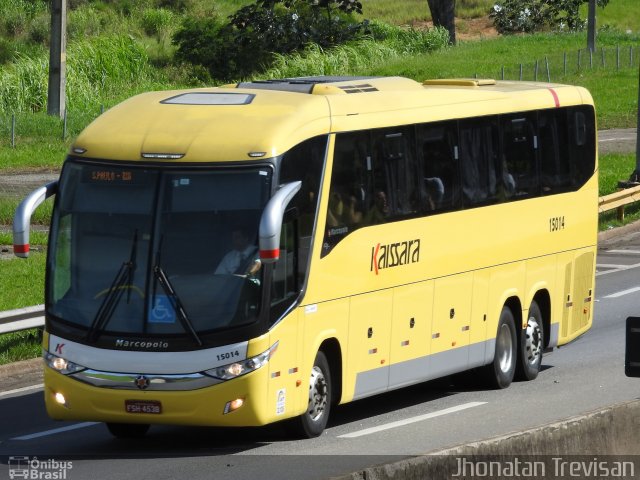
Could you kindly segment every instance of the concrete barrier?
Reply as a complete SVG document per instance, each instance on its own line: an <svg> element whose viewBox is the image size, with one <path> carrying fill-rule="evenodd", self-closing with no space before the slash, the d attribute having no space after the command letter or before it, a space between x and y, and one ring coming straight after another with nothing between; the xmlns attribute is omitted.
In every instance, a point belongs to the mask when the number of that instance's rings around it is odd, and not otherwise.
<svg viewBox="0 0 640 480"><path fill-rule="evenodd" d="M640 454L640 400L634 400L605 408L558 422L473 443L458 446L389 464L372 467L333 479L338 480L414 480L465 478L560 478L564 477L589 478L589 473L595 473L591 478L640 478L640 458L629 457ZM626 469L618 475L601 475L606 467L611 474L616 466ZM462 465L467 467L463 475L459 475ZM540 471L532 472L537 462ZM491 471L490 461L495 463ZM519 466L519 474L513 469Z"/></svg>

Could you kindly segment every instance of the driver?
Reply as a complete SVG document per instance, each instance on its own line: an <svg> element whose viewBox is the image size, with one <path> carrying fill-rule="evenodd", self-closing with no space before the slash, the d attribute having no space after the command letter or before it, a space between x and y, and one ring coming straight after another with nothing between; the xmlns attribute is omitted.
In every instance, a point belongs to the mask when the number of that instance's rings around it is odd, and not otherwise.
<svg viewBox="0 0 640 480"><path fill-rule="evenodd" d="M234 227L231 234L232 249L224 256L215 271L215 274L229 274L243 276L251 276L256 274L261 268L261 262L259 258L257 247L249 243L249 236L245 228L241 227Z"/></svg>

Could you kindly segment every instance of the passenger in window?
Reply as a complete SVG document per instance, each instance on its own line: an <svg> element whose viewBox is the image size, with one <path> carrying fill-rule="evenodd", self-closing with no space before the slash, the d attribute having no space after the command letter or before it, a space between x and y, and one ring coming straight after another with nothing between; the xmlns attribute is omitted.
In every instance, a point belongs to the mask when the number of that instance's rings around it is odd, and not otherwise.
<svg viewBox="0 0 640 480"><path fill-rule="evenodd" d="M361 223L363 215L360 205L362 204L355 195L348 195L340 194L337 192L332 192L330 195L328 212L327 213L327 224L329 227L346 226L355 225Z"/></svg>
<svg viewBox="0 0 640 480"><path fill-rule="evenodd" d="M363 217L363 213L361 207L362 201L358 199L355 195L349 195L347 202L347 207L344 213L346 222L349 225L354 225L358 224L362 221Z"/></svg>
<svg viewBox="0 0 640 480"><path fill-rule="evenodd" d="M442 181L439 177L428 177L424 179L426 188L427 198L427 209L433 211L439 209L441 205L442 200L444 196L444 185Z"/></svg>
<svg viewBox="0 0 640 480"><path fill-rule="evenodd" d="M340 225L344 225L343 220L342 222L344 211L344 204L341 195L337 192L331 192L330 195L327 213L327 227L336 227Z"/></svg>
<svg viewBox="0 0 640 480"><path fill-rule="evenodd" d="M249 235L244 227L233 227L231 234L232 249L224 256L216 269L215 274L221 274L236 275L246 277L252 277L261 269L261 262L259 258L257 246L250 243L249 239Z"/></svg>
<svg viewBox="0 0 640 480"><path fill-rule="evenodd" d="M367 225L373 225L383 223L385 222L388 216L390 211L387 199L386 193L382 190L378 190L375 195L374 199L374 203L372 207L368 210L364 218L364 223Z"/></svg>

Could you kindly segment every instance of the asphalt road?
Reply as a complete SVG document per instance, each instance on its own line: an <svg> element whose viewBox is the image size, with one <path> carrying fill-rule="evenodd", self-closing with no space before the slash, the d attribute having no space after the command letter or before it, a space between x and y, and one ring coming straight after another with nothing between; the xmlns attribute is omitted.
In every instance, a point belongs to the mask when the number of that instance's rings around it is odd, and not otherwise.
<svg viewBox="0 0 640 480"><path fill-rule="evenodd" d="M640 225L629 233L601 243L598 258L594 328L577 340L543 358L543 370L536 381L513 383L509 389L501 391L488 390L474 383L473 378L448 378L337 407L324 434L317 439L292 441L278 424L263 428L230 429L153 426L143 441L114 440L103 425L50 421L44 411L41 388L13 393L0 393L0 480L7 477L9 456L72 461L72 469L67 472L67 479L160 479L164 478L215 479L261 478L268 479L324 479L368 466L434 451L560 420L640 396L640 380L624 377L624 323L627 316L640 314L640 306L637 300L640 289ZM640 454L640 446L630 446L631 451L621 453Z"/></svg>

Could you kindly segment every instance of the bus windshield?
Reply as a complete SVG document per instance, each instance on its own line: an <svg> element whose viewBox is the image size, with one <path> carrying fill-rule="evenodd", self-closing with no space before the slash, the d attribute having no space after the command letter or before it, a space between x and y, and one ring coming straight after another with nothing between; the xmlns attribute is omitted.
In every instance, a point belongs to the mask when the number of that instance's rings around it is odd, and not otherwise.
<svg viewBox="0 0 640 480"><path fill-rule="evenodd" d="M263 280L258 255L257 237L260 216L269 197L272 173L270 167L177 169L86 163L67 161L59 183L63 186L54 214L50 246L47 313L52 321L58 320L86 332L86 339L91 342L107 335L150 338L184 337L200 347L208 332L249 325L257 321L260 310Z"/></svg>

